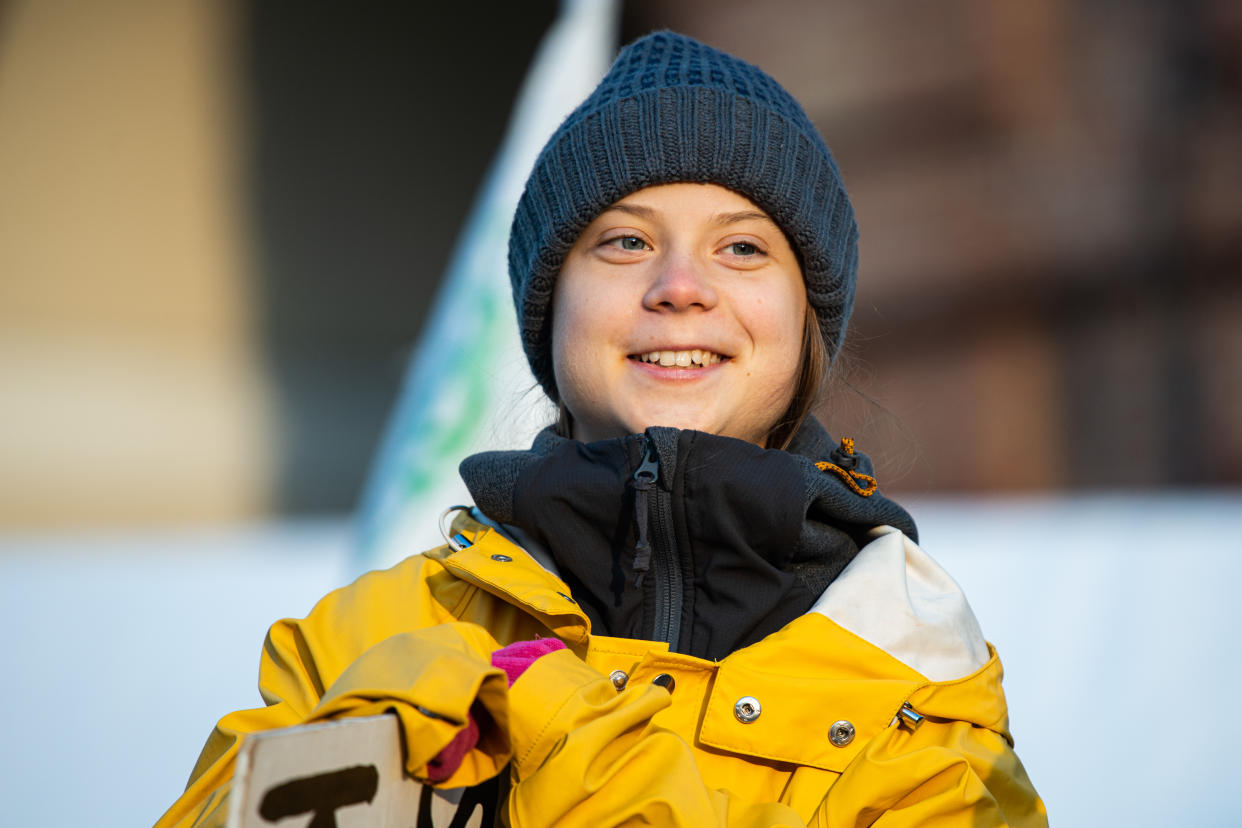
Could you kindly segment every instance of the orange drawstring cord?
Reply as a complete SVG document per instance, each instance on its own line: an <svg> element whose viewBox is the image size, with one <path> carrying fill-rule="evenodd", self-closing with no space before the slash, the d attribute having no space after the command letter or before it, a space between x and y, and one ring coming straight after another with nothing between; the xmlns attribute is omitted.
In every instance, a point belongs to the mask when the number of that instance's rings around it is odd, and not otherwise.
<svg viewBox="0 0 1242 828"><path fill-rule="evenodd" d="M822 471L835 473L857 494L863 497L868 497L874 494L878 488L878 481L874 477L857 472L852 469L848 470L827 461L819 461L814 464ZM855 443L852 438L846 437L841 440L840 451L846 455L853 455Z"/></svg>

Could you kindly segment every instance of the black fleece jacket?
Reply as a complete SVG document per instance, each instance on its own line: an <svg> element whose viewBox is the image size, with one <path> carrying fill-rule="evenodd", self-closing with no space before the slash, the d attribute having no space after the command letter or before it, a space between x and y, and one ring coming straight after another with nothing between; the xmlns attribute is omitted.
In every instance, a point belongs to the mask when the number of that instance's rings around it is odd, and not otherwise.
<svg viewBox="0 0 1242 828"><path fill-rule="evenodd" d="M868 457L836 448L819 422L808 418L788 450L764 450L744 441L693 431L654 427L641 434L585 444L543 430L528 451L487 452L468 457L460 471L480 510L495 522L514 525L549 550L598 634L667 641L673 650L716 660L775 631L805 612L857 553L863 535L875 525L892 525L917 540L915 524L906 511L876 491L863 495L873 471Z"/></svg>

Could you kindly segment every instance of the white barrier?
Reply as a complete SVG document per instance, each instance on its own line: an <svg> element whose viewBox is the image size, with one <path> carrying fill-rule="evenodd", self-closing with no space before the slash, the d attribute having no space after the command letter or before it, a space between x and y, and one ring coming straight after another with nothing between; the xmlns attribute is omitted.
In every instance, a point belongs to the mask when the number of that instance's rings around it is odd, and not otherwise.
<svg viewBox="0 0 1242 828"><path fill-rule="evenodd" d="M1235 745L1242 741L1242 721L1231 714L1242 677L1236 634L1242 626L1242 492L1167 493L944 500L907 503L920 524L922 545L959 580L1006 666L1005 686L1019 755L1048 806L1054 825L1237 826ZM257 705L256 668L265 629L280 616L304 616L319 597L349 580L349 524L302 522L209 531L96 536L0 537L0 629L4 629L0 704L6 712L0 761L0 801L6 802L2 824L106 828L151 824L177 797L215 720L230 711ZM279 823L279 828L305 828L309 817ZM63 785L70 768L74 778L69 795Z"/></svg>

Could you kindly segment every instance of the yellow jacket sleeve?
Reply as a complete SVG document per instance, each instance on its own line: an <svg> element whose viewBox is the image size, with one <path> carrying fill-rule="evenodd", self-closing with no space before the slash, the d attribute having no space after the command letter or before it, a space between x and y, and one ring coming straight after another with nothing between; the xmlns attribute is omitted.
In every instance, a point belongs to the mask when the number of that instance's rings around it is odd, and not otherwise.
<svg viewBox="0 0 1242 828"><path fill-rule="evenodd" d="M536 661L510 689L510 735L513 747L513 784L508 805L510 823L515 826L594 826L632 824L679 826L804 826L795 811L780 803L743 803L726 791L708 789L702 780L691 749L681 736L652 724L651 718L671 702L666 689L652 685L618 693L611 682L568 651L558 651Z"/></svg>
<svg viewBox="0 0 1242 828"><path fill-rule="evenodd" d="M247 734L346 716L365 716L391 711L399 717L408 749L406 768L416 777L425 778L426 764L464 725L475 702L482 708L480 742L444 786L469 785L493 776L508 760L506 681L503 672L490 666L490 653L500 646L491 634L476 624L455 621L451 611L426 593L426 567L439 568L439 563L419 557L382 576L371 575L324 598L305 619L278 621L267 634L260 665L260 691L268 706L231 713L220 720L206 742L184 793L156 824L156 828L222 826L227 818L229 788L239 747Z"/></svg>

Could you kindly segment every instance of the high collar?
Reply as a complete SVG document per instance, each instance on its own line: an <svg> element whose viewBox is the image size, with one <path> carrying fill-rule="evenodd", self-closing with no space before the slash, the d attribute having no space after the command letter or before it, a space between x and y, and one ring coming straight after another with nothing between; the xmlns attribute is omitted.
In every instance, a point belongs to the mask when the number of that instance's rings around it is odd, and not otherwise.
<svg viewBox="0 0 1242 828"><path fill-rule="evenodd" d="M809 419L786 451L761 449L744 441L698 432L667 428L586 444L560 437L549 428L538 435L529 451L487 452L465 459L461 474L482 512L495 521L516 526L549 550L598 632L634 638L667 639L674 650L717 659L776 630L806 610L858 551L858 539L873 526L887 524L914 536L915 525L903 509L875 491L866 497L847 481L844 465L862 478L873 476L870 461L862 454L841 455L819 423ZM658 456L658 473L650 500L635 481L635 473L650 454ZM646 580L640 549L646 535L639 527L652 528L653 577Z"/></svg>

